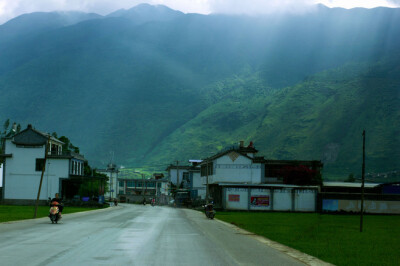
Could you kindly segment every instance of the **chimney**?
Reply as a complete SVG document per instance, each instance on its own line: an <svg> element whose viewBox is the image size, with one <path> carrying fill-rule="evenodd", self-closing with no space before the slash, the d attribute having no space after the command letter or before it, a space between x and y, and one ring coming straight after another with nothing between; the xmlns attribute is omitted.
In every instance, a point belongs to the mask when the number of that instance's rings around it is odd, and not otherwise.
<svg viewBox="0 0 400 266"><path fill-rule="evenodd" d="M28 124L27 128L30 129L32 129L32 125L30 124Z"/></svg>
<svg viewBox="0 0 400 266"><path fill-rule="evenodd" d="M244 146L244 141L242 139L240 142L240 148L243 148Z"/></svg>

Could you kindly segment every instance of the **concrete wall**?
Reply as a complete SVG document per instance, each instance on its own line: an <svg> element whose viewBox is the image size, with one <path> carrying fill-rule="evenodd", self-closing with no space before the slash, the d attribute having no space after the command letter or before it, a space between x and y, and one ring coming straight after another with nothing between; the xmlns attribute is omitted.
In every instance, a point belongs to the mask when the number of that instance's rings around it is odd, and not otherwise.
<svg viewBox="0 0 400 266"><path fill-rule="evenodd" d="M44 146L37 148L21 148L17 147L8 140L6 143L6 153L14 155L10 158L6 158L4 182L4 199L21 199L23 200L36 199L40 182L41 175L41 171L36 171L36 158L44 158L45 149ZM45 200L49 197L54 197L55 193L60 193L60 178L68 178L69 163L69 159L49 159L46 163L46 170L44 174L40 197L41 200Z"/></svg>
<svg viewBox="0 0 400 266"><path fill-rule="evenodd" d="M170 169L169 173L169 177L168 177L171 182L175 185L177 184L177 169ZM183 179L183 175L184 171L186 173L189 171L185 169L179 169L179 183L181 183Z"/></svg>
<svg viewBox="0 0 400 266"><path fill-rule="evenodd" d="M239 187L223 187L223 200L222 204L225 209L230 210L279 211L291 211L312 212L316 211L317 192L317 188L312 188L308 189L296 187L290 188L262 187Z"/></svg>
<svg viewBox="0 0 400 266"><path fill-rule="evenodd" d="M312 211L316 211L316 203L318 191L316 190L308 190L304 189L306 190L295 190L294 196L295 198L294 202L296 206L294 206L296 211L307 211L305 212Z"/></svg>
<svg viewBox="0 0 400 266"><path fill-rule="evenodd" d="M246 188L226 188L222 191L225 191L225 196L223 197L225 200L225 204L223 204L224 208L230 210L247 210L248 208L248 189Z"/></svg>
<svg viewBox="0 0 400 266"><path fill-rule="evenodd" d="M360 212L361 208L361 200L347 199L322 199L322 210L328 212L344 211L345 212ZM400 214L400 201L376 200L364 200L364 209L366 213L385 214Z"/></svg>
<svg viewBox="0 0 400 266"><path fill-rule="evenodd" d="M206 193L206 185L203 185L201 175L200 177L200 172L192 172L192 190L196 190L197 192L197 197L201 197L201 199L205 199Z"/></svg>
<svg viewBox="0 0 400 266"><path fill-rule="evenodd" d="M3 164L0 164L0 187L2 187L3 179Z"/></svg>
<svg viewBox="0 0 400 266"><path fill-rule="evenodd" d="M214 174L209 176L209 184L216 183L225 182L240 183L259 184L264 180L264 175L263 168L261 164L253 164L251 159L240 155L233 162L229 155L226 155L216 159L213 163L213 168Z"/></svg>

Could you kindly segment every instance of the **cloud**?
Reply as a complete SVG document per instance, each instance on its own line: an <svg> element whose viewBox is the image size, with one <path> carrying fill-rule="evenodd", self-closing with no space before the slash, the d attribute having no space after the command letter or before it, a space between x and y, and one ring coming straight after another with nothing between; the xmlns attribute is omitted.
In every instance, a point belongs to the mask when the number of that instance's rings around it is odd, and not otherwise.
<svg viewBox="0 0 400 266"><path fill-rule="evenodd" d="M280 13L286 12L293 13L297 13L307 11L313 3L322 3L331 7L341 7L350 8L360 6L370 8L378 6L396 7L400 7L400 0L0 0L0 24L21 14L42 11L42 12L76 10L86 12L92 12L105 15L121 8L128 9L141 3L158 4L166 5L173 9L179 10L185 13L200 13L204 14L215 13L244 14L257 14Z"/></svg>
<svg viewBox="0 0 400 266"><path fill-rule="evenodd" d="M281 13L297 13L306 11L310 9L315 2L315 0L250 0L246 1L240 0L210 0L209 2L211 11L214 13L246 14L258 14Z"/></svg>
<svg viewBox="0 0 400 266"><path fill-rule="evenodd" d="M396 8L400 7L400 0L322 0L318 1L318 2L323 4L329 7L341 7L349 9L349 8L362 7L366 8L385 7Z"/></svg>
<svg viewBox="0 0 400 266"><path fill-rule="evenodd" d="M148 2L151 4L156 4L165 5L173 9L183 11L181 12L188 13L194 13L207 14L211 13L210 4L213 0L153 0Z"/></svg>

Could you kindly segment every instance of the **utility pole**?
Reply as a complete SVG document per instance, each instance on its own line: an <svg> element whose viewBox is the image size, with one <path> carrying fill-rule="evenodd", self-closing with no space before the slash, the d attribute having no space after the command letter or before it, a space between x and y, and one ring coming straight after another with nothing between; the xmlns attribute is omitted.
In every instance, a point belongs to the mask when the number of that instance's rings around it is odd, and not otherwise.
<svg viewBox="0 0 400 266"><path fill-rule="evenodd" d="M362 176L361 193L361 204L360 221L360 232L364 231L363 230L363 217L364 205L363 207L364 201L364 191L365 173L365 139L366 133L365 135L365 130L363 130L363 135L362 133L363 139L363 154L362 171Z"/></svg>
<svg viewBox="0 0 400 266"><path fill-rule="evenodd" d="M206 204L210 203L209 202L209 185L208 170L208 160L206 163Z"/></svg>
<svg viewBox="0 0 400 266"><path fill-rule="evenodd" d="M48 152L50 144L50 134L46 143L45 152L44 161L42 169L41 177L38 191L36 203L35 208L34 217L32 218L36 218L37 216L37 212L38 206L41 190L43 178L45 170L46 162L48 154Z"/></svg>
<svg viewBox="0 0 400 266"><path fill-rule="evenodd" d="M110 170L110 178L109 182L110 186L110 195L109 200L111 203L112 199L112 170Z"/></svg>
<svg viewBox="0 0 400 266"><path fill-rule="evenodd" d="M145 186L144 182L144 178L145 176L142 172L141 176L142 174L142 192L143 198L145 201L144 189L144 184Z"/></svg>
<svg viewBox="0 0 400 266"><path fill-rule="evenodd" d="M179 161L176 161L177 165L177 191L179 188Z"/></svg>

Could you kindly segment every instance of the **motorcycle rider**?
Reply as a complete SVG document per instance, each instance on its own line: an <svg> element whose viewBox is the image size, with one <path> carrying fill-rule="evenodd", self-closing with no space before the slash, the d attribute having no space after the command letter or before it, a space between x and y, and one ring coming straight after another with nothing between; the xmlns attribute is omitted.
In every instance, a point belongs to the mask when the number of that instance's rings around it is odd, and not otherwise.
<svg viewBox="0 0 400 266"><path fill-rule="evenodd" d="M50 207L56 206L59 208L59 212L58 214L60 219L62 216L63 207L61 198L59 198L59 193L56 193L54 198L51 200Z"/></svg>

